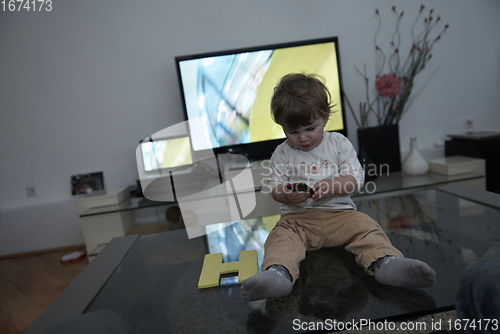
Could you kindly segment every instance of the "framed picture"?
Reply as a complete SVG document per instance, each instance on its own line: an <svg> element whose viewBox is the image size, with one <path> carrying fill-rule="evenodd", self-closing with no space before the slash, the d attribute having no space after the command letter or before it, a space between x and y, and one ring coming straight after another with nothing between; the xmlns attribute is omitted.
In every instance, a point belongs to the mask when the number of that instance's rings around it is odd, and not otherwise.
<svg viewBox="0 0 500 334"><path fill-rule="evenodd" d="M76 175L72 175L71 179L72 195L90 194L95 191L104 190L103 172L97 172L93 173Z"/></svg>

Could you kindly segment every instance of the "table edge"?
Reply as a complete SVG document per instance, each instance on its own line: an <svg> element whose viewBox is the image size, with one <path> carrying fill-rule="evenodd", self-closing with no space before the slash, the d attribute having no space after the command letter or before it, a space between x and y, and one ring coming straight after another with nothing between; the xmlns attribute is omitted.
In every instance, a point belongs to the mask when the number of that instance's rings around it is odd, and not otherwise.
<svg viewBox="0 0 500 334"><path fill-rule="evenodd" d="M129 251L139 238L139 235L133 235L122 237L114 238L102 251L68 286L33 324L28 329L24 334L31 334L44 333L55 325L68 318L82 314L87 308Z"/></svg>
<svg viewBox="0 0 500 334"><path fill-rule="evenodd" d="M495 193L459 184L451 185L436 188L440 191L457 196L457 197L491 207L498 209L500 209L500 194Z"/></svg>

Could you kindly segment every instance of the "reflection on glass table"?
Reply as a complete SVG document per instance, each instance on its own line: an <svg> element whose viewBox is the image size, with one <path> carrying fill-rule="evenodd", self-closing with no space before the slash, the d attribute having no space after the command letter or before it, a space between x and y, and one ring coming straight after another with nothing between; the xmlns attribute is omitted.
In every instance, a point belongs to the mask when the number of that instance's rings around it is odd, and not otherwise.
<svg viewBox="0 0 500 334"><path fill-rule="evenodd" d="M220 287L198 290L197 285L206 253L224 253L224 261L236 261L240 250L256 249L261 264L265 239L277 220L277 216L243 220L219 230L215 227L208 227L206 237L188 239L185 231L180 230L138 237L96 295L92 295L85 311L110 310L124 318L138 332L167 333L286 333L309 332L308 330L296 330L299 323L308 322L330 324L334 321L348 323L363 321L394 321L453 309L460 275L470 263L492 256L499 256L500 232L500 197L487 198L480 204L474 200L467 200L447 191L443 190L431 190L405 195L358 202L358 209L370 215L380 223L393 243L405 256L425 261L436 271L437 279L435 286L423 289L390 287L379 284L355 264L353 255L338 247L309 252L300 266L301 274L290 296L247 303L240 296L240 286L235 278L222 278ZM480 192L489 196L495 194Z"/></svg>
<svg viewBox="0 0 500 334"><path fill-rule="evenodd" d="M125 200L115 205L98 206L87 210L80 215L81 218L100 215L119 212L132 211L140 209L152 208L155 207L174 204L178 203L174 201L168 202L162 202L152 201L142 197L133 197Z"/></svg>
<svg viewBox="0 0 500 334"><path fill-rule="evenodd" d="M365 196L385 194L388 194L396 192L410 192L418 189L422 190L426 188L433 188L453 183L465 183L470 186L476 187L485 190L485 175L470 172L453 175L444 175L430 172L422 175L413 176L404 174L403 172L392 172L389 174L384 174L371 181L365 181L363 188L351 197L361 199Z"/></svg>
<svg viewBox="0 0 500 334"><path fill-rule="evenodd" d="M385 194L388 195L395 192L410 191L432 187L442 186L453 183L476 182L480 182L485 183L485 176L473 173L466 173L450 176L432 173L416 176L405 175L401 172L393 172L389 175L383 175L372 181L367 181L362 189L351 197L361 201L365 196ZM84 217L107 214L117 212L131 211L148 208L169 205L177 203L176 201L155 201L149 200L143 197L133 197L122 202L118 205L101 206L90 209L82 213L79 217ZM257 192L267 188L261 186L268 184L261 179L266 176L268 171L266 163L261 166L253 167L252 170L255 169L255 187L253 190ZM193 180L193 175L187 177Z"/></svg>

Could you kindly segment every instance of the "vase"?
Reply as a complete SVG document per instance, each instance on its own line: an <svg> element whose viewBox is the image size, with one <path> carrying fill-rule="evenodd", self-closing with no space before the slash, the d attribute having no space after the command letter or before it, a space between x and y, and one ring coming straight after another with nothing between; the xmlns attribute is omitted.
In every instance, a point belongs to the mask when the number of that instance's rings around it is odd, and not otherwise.
<svg viewBox="0 0 500 334"><path fill-rule="evenodd" d="M397 124L392 125L372 127L361 129L357 131L359 148L358 153L360 162L365 170L365 180L369 180L385 174L387 175L391 172L401 171L400 145L399 140L399 128Z"/></svg>
<svg viewBox="0 0 500 334"><path fill-rule="evenodd" d="M404 160L402 165L402 169L405 174L410 175L419 175L426 174L429 169L429 165L428 161L424 158L418 150L417 143L417 137L411 137L411 144L410 151L407 156Z"/></svg>

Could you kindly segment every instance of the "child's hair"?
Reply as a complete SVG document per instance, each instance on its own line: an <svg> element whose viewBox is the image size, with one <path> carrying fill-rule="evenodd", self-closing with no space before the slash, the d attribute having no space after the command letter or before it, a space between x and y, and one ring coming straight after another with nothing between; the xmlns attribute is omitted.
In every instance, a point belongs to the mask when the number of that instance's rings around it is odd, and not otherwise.
<svg viewBox="0 0 500 334"><path fill-rule="evenodd" d="M328 118L332 112L332 105L330 93L324 83L324 79L317 75L312 74L292 73L284 76L274 89L274 93L271 102L271 113L274 121L283 127L291 129L295 129L301 126L307 126L319 117L324 118Z"/></svg>

